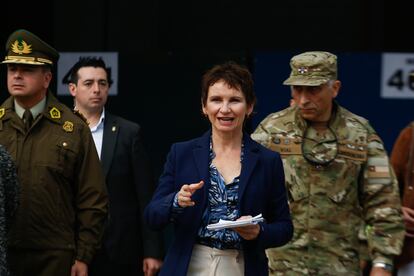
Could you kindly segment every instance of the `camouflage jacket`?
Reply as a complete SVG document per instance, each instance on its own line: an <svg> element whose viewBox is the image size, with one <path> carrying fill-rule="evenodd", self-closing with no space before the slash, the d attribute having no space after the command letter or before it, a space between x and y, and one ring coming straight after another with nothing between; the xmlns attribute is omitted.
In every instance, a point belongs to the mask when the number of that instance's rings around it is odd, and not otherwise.
<svg viewBox="0 0 414 276"><path fill-rule="evenodd" d="M277 275L359 275L359 258L360 260L358 233L362 221L367 225L366 230L370 255L373 260L392 264L394 256L398 255L401 249L404 234L397 180L391 167L381 139L366 120L335 104L329 127L336 136L335 142L337 151L332 162L324 166L310 163L302 155L302 143L307 123L300 115L295 106L270 115L262 121L251 137L265 146L282 154L291 213L295 231L293 239L283 247L268 250L270 274Z"/></svg>

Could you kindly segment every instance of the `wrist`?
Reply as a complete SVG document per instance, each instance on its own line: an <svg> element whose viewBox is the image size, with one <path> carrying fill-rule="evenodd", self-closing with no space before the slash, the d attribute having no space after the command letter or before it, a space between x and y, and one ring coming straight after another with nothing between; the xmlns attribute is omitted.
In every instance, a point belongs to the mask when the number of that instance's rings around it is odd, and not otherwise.
<svg viewBox="0 0 414 276"><path fill-rule="evenodd" d="M178 192L177 192L174 197L173 203L173 207L176 208L180 208L179 204L178 203Z"/></svg>

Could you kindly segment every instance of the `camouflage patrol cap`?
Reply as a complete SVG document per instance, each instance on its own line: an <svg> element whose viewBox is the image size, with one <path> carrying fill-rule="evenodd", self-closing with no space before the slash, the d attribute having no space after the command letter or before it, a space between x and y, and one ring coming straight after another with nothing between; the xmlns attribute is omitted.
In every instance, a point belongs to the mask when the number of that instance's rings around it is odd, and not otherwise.
<svg viewBox="0 0 414 276"><path fill-rule="evenodd" d="M5 45L6 49L6 55L2 63L5 64L18 64L41 65L55 65L59 57L58 53L55 49L35 35L28 31L23 29L21 29L12 33L9 37Z"/></svg>
<svg viewBox="0 0 414 276"><path fill-rule="evenodd" d="M336 55L328 52L316 51L306 52L295 56L291 59L290 64L292 70L289 78L282 83L285 85L317 86L318 86L327 82L330 80L337 80L337 59Z"/></svg>

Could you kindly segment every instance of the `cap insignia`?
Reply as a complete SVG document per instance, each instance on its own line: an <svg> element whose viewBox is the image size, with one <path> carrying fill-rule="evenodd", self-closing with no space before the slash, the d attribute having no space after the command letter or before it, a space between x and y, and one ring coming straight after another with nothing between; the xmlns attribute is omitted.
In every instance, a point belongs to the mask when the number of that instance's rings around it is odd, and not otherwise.
<svg viewBox="0 0 414 276"><path fill-rule="evenodd" d="M63 129L67 132L73 132L73 126L74 126L72 122L68 121L65 121L63 125Z"/></svg>
<svg viewBox="0 0 414 276"><path fill-rule="evenodd" d="M304 74L308 72L308 68L306 67L300 67L297 69L300 74Z"/></svg>
<svg viewBox="0 0 414 276"><path fill-rule="evenodd" d="M5 114L5 108L0 108L0 120Z"/></svg>
<svg viewBox="0 0 414 276"><path fill-rule="evenodd" d="M20 41L20 43L17 39L11 46L12 52L13 52L20 55L25 54L30 54L32 51L32 45L29 45L23 40Z"/></svg>
<svg viewBox="0 0 414 276"><path fill-rule="evenodd" d="M55 107L53 107L50 111L49 113L51 117L51 118L55 119L59 119L61 118L61 114L59 110Z"/></svg>

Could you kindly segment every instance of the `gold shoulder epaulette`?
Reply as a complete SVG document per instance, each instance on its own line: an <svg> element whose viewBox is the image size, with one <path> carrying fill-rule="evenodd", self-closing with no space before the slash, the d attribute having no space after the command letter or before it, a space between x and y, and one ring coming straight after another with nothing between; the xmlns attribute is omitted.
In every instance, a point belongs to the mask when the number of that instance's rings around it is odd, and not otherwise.
<svg viewBox="0 0 414 276"><path fill-rule="evenodd" d="M0 108L0 119L3 118L3 117L5 114L6 113L5 108Z"/></svg>
<svg viewBox="0 0 414 276"><path fill-rule="evenodd" d="M85 123L89 125L89 123L85 116L80 112L77 110L73 110L73 113L82 119Z"/></svg>

